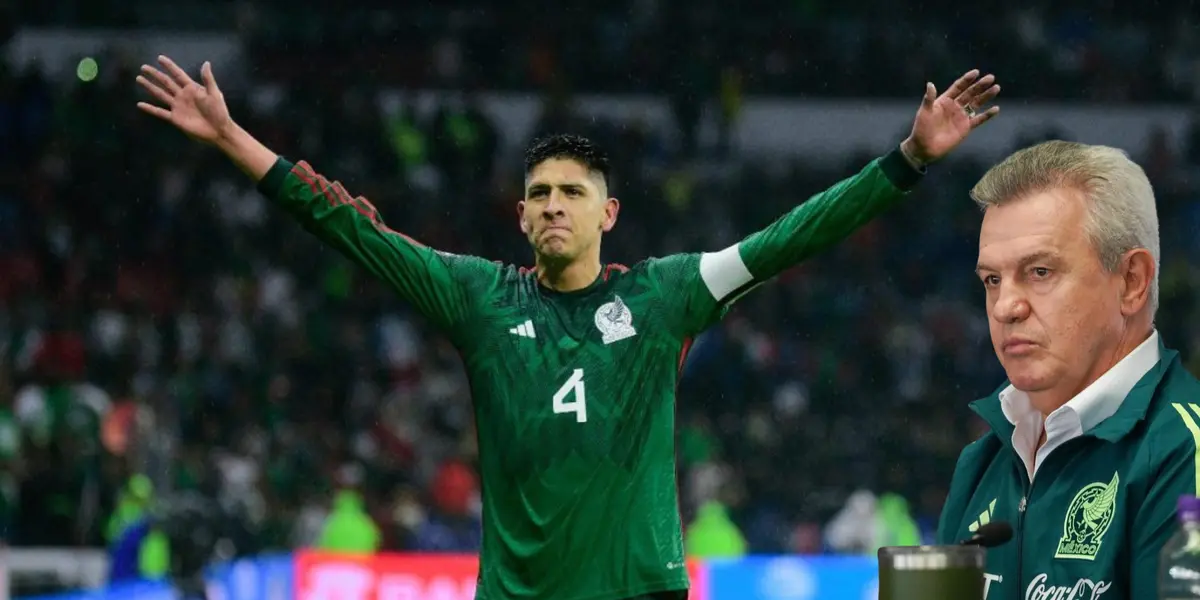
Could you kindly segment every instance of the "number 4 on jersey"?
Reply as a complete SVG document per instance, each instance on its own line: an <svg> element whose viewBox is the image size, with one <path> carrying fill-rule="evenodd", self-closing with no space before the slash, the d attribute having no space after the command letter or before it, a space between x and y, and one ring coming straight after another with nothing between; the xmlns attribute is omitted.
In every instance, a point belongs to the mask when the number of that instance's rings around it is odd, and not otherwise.
<svg viewBox="0 0 1200 600"><path fill-rule="evenodd" d="M585 385L583 379L584 373L582 369L574 369L572 374L553 396L553 412L556 414L575 413L577 423L585 423L587 419Z"/></svg>

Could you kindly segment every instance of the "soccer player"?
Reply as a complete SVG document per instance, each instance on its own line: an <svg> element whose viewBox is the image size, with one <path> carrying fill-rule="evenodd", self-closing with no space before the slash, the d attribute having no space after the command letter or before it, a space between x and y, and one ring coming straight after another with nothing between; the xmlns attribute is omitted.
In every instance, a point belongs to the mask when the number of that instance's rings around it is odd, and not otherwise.
<svg viewBox="0 0 1200 600"><path fill-rule="evenodd" d="M724 250L648 259L629 268L600 262L601 238L616 225L620 203L608 193L608 159L587 139L562 134L535 143L526 154L524 199L517 204L518 224L534 251L534 267L526 269L434 250L388 228L370 202L321 175L305 162L291 163L264 146L232 120L208 62L203 65L199 83L169 59L160 56L161 70L145 65L138 80L163 106L139 102L140 109L221 150L256 182L260 190L310 232L382 280L447 335L461 352L472 388L478 435L484 526L477 591L478 599L626 600L686 598L689 583L683 550L674 457L675 388L690 339L720 318L736 298L790 266L834 244L902 198L921 177L925 165L944 156L999 110L985 107L1000 91L993 78L971 70L939 96L929 83L910 135L900 147L796 208L765 229Z"/></svg>

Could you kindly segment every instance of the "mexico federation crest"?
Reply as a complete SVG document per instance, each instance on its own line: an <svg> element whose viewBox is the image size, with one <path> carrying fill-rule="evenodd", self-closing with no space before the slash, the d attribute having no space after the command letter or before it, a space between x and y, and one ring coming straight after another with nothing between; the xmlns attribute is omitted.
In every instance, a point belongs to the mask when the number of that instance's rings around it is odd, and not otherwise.
<svg viewBox="0 0 1200 600"><path fill-rule="evenodd" d="M1063 533L1054 558L1063 559L1094 560L1101 547L1103 537L1107 531L1115 515L1119 484L1119 475L1116 472L1109 483L1096 482L1086 485L1077 493L1067 509L1064 521Z"/></svg>
<svg viewBox="0 0 1200 600"><path fill-rule="evenodd" d="M632 313L619 297L614 296L614 300L604 304L597 309L594 318L595 325L602 335L603 344L608 344L637 335L632 323Z"/></svg>

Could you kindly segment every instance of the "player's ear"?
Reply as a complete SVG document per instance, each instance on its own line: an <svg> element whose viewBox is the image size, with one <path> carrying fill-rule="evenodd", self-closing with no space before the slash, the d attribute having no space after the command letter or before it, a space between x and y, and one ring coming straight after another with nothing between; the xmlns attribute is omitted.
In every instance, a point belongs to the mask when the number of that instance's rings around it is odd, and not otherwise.
<svg viewBox="0 0 1200 600"><path fill-rule="evenodd" d="M619 201L615 198L610 198L606 199L605 210L605 217L601 224L601 230L604 232L610 232L616 223L620 207Z"/></svg>
<svg viewBox="0 0 1200 600"><path fill-rule="evenodd" d="M524 217L525 201L519 201L516 207L520 229L522 233L528 235L528 226Z"/></svg>

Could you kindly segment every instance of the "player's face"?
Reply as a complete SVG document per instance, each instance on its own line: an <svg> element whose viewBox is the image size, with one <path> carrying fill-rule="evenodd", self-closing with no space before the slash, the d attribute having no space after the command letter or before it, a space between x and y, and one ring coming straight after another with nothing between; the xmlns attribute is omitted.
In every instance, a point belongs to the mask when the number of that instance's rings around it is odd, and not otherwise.
<svg viewBox="0 0 1200 600"><path fill-rule="evenodd" d="M1071 398L1109 368L1105 357L1114 353L1124 324L1121 303L1123 283L1121 273L1107 273L1084 229L1085 197L1074 190L1055 189L986 209L981 229L977 272L985 287L991 339L994 349L1013 386L1030 394L1036 405L1039 397Z"/></svg>
<svg viewBox="0 0 1200 600"><path fill-rule="evenodd" d="M524 199L517 205L521 228L537 254L544 258L570 261L597 247L602 233L610 230L615 223L618 207L616 199L608 198L602 179L577 161L566 159L550 159L536 166L527 177Z"/></svg>

